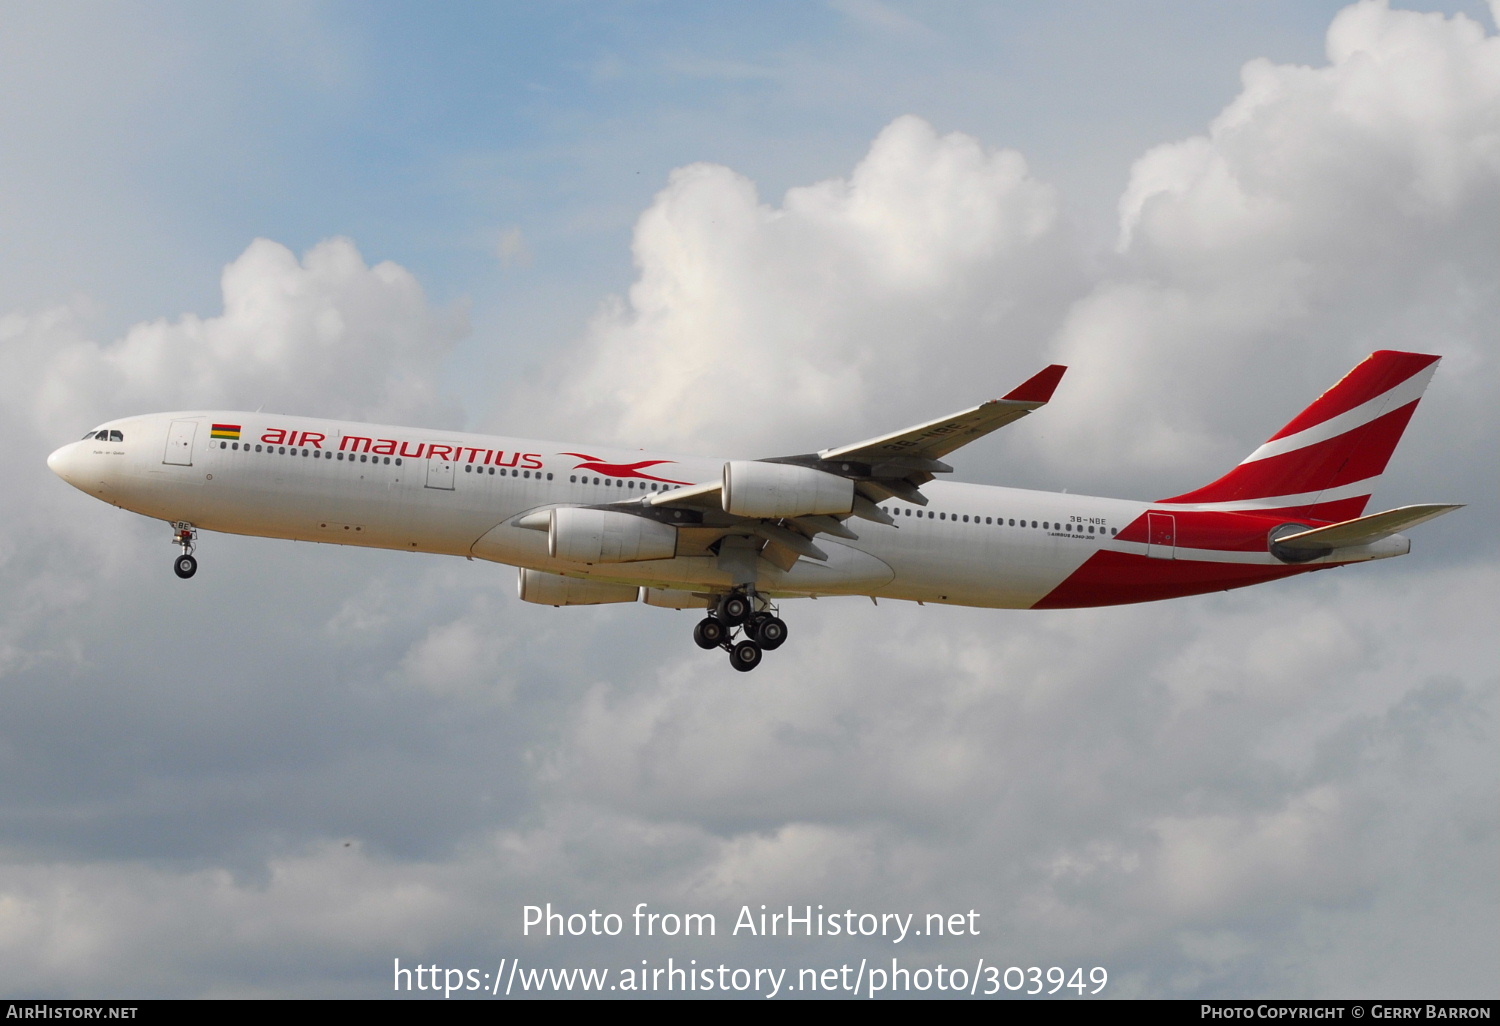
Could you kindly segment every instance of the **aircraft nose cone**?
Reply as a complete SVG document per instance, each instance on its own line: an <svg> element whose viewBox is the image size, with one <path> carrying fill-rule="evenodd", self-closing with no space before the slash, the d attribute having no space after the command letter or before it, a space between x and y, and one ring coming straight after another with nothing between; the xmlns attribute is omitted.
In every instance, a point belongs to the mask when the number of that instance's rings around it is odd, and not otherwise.
<svg viewBox="0 0 1500 1026"><path fill-rule="evenodd" d="M50 469L61 478L76 487L80 487L80 456L78 443L74 442L59 448L49 455L47 462Z"/></svg>

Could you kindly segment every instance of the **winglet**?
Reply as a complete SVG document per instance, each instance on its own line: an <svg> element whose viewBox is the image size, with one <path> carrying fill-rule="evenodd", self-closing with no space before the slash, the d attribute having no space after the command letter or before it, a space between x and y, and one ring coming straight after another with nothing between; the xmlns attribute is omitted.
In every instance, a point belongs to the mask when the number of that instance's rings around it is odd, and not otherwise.
<svg viewBox="0 0 1500 1026"><path fill-rule="evenodd" d="M1047 367L1002 397L1003 400L1044 404L1049 401L1067 368L1066 366L1053 364Z"/></svg>

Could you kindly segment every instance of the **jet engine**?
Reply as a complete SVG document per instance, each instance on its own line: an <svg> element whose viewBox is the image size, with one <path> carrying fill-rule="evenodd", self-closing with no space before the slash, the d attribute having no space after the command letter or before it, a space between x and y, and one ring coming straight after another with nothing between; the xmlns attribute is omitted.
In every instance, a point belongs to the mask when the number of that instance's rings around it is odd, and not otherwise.
<svg viewBox="0 0 1500 1026"><path fill-rule="evenodd" d="M563 507L552 510L549 531L549 554L555 558L580 563L615 563L673 558L676 554L677 532L675 527L650 519L626 513L584 507Z"/></svg>
<svg viewBox="0 0 1500 1026"><path fill-rule="evenodd" d="M735 516L771 518L851 513L854 501L854 484L851 480L806 467L789 464L754 461L729 461L724 464L722 480L722 500L725 511Z"/></svg>
<svg viewBox="0 0 1500 1026"><path fill-rule="evenodd" d="M635 586L614 584L571 578L535 570L522 568L519 572L518 589L520 598L524 601L555 606L588 605L637 601L639 589Z"/></svg>

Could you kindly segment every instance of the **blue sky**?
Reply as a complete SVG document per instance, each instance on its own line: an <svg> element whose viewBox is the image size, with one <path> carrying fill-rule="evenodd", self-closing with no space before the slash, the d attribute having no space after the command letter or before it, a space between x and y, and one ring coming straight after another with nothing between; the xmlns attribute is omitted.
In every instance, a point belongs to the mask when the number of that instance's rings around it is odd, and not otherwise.
<svg viewBox="0 0 1500 1026"><path fill-rule="evenodd" d="M1288 63L1318 63L1335 3L1026 5L722 4L625 3L560 5L122 5L19 9L8 46L4 227L15 241L0 268L5 304L35 306L83 292L94 301L105 334L169 311L215 309L218 269L258 235L300 251L333 234L354 238L371 260L392 259L415 271L437 303L471 302L475 345L453 380L463 388L472 363L496 373L496 351L525 359L575 336L601 297L630 283L629 232L672 168L697 161L721 162L752 178L771 202L789 187L843 174L889 120L906 113L1024 152L1038 175L1063 187L1069 210L1092 238L1106 237L1130 163L1150 145L1194 133L1237 91L1240 64L1257 55ZM504 271L495 255L503 231L523 230L531 266ZM1448 5L1483 18L1480 4Z"/></svg>

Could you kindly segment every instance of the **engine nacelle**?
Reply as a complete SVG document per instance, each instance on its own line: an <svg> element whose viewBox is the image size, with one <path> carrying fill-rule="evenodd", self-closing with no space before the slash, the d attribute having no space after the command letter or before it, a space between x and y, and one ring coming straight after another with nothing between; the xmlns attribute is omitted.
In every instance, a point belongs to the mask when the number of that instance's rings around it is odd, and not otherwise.
<svg viewBox="0 0 1500 1026"><path fill-rule="evenodd" d="M736 516L770 518L825 514L849 514L853 509L854 481L817 470L796 465L755 461L729 461L724 464L722 480L722 501L725 511Z"/></svg>
<svg viewBox="0 0 1500 1026"><path fill-rule="evenodd" d="M637 601L639 591L638 587L571 578L535 570L522 568L519 572L518 589L522 601L555 606L588 605Z"/></svg>
<svg viewBox="0 0 1500 1026"><path fill-rule="evenodd" d="M590 508L564 507L552 510L549 528L549 554L555 558L580 563L617 563L671 558L675 556L678 538L676 528L660 522L626 513Z"/></svg>

